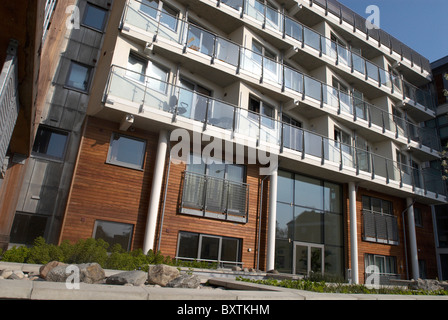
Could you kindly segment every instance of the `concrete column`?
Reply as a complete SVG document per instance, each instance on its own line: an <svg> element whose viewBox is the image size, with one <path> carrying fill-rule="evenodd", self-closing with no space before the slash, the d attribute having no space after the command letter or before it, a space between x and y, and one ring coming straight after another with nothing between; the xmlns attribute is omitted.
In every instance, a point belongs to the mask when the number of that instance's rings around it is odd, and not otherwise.
<svg viewBox="0 0 448 320"><path fill-rule="evenodd" d="M277 196L277 190L278 172L277 168L272 171L270 178L269 199L269 209L268 224L267 247L267 256L266 271L273 270L275 267L275 248L276 226L276 218Z"/></svg>
<svg viewBox="0 0 448 320"><path fill-rule="evenodd" d="M419 278L418 252L417 247L416 233L415 229L414 210L413 204L414 202L412 198L409 197L406 199L408 208L407 212L408 224L408 229L409 239L408 241L410 249L410 257L412 269L412 278L416 280Z"/></svg>
<svg viewBox="0 0 448 320"><path fill-rule="evenodd" d="M149 204L143 248L143 252L146 254L150 249L154 250L154 245L156 232L157 216L158 215L160 199L164 173L166 156L168 146L169 136L168 131L162 129L159 133L159 138L154 171L151 190Z"/></svg>
<svg viewBox="0 0 448 320"><path fill-rule="evenodd" d="M357 223L356 200L356 186L354 182L349 182L349 207L350 223L351 259L351 274L352 278L351 279L353 284L359 284L358 265L358 236Z"/></svg>

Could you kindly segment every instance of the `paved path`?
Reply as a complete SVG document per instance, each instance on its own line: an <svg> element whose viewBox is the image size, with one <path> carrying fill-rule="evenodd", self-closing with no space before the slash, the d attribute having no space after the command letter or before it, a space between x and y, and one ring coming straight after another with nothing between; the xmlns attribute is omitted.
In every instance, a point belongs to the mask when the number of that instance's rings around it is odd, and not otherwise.
<svg viewBox="0 0 448 320"><path fill-rule="evenodd" d="M213 285L225 288L227 290L213 289L180 289L145 286L136 287L130 286L120 286L100 284L87 284L81 283L79 289L67 289L66 284L43 281L19 280L12 280L0 279L0 299L50 300L186 300L218 300L222 301L241 300L340 300L448 300L448 296L377 295L373 294L334 294L318 293L306 291L254 284L228 279L213 278L208 281ZM0 270L9 267L26 272L36 272L40 265L33 265L7 264L0 262ZM106 276L121 271L111 270L106 270Z"/></svg>

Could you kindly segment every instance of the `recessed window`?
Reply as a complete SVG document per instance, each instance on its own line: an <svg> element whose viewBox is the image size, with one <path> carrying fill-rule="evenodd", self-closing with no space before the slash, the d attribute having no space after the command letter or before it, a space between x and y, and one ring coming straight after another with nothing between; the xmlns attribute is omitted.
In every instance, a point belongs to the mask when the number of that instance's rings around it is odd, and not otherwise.
<svg viewBox="0 0 448 320"><path fill-rule="evenodd" d="M136 169L142 169L143 167L145 153L146 147L146 142L143 140L135 138L114 133L111 140L107 162L109 163Z"/></svg>
<svg viewBox="0 0 448 320"><path fill-rule="evenodd" d="M423 223L422 212L420 208L414 207L414 216L415 226L419 227L423 227Z"/></svg>
<svg viewBox="0 0 448 320"><path fill-rule="evenodd" d="M133 225L129 224L97 220L95 223L93 238L97 239L101 239L109 244L109 250L111 250L114 245L119 244L124 250L129 251L131 246L131 242L133 233Z"/></svg>
<svg viewBox="0 0 448 320"><path fill-rule="evenodd" d="M239 265L241 261L241 239L210 235L186 232L180 232L178 241L177 258L189 260L202 260L212 262L217 262L225 266Z"/></svg>
<svg viewBox="0 0 448 320"><path fill-rule="evenodd" d="M68 137L68 133L63 131L43 126L40 126L37 133L33 147L33 154L50 158L62 160L64 158Z"/></svg>
<svg viewBox="0 0 448 320"><path fill-rule="evenodd" d="M133 53L131 53L128 58L128 67L125 75L137 81L145 83L147 87L153 90L160 92L165 93L167 89L167 83L169 75L169 71L166 69L156 64L151 61L146 60L140 57Z"/></svg>
<svg viewBox="0 0 448 320"><path fill-rule="evenodd" d="M159 22L163 26L168 28L172 30L177 30L178 22L179 11L171 7L162 1L156 0L143 0L140 6L140 11L141 11Z"/></svg>
<svg viewBox="0 0 448 320"><path fill-rule="evenodd" d="M48 217L35 214L29 214L18 212L15 215L13 224L10 235L10 242L17 244L32 245L34 241L37 237L43 237L45 233Z"/></svg>
<svg viewBox="0 0 448 320"><path fill-rule="evenodd" d="M103 31L105 25L107 12L106 10L88 3L87 3L83 20L83 25L93 28L99 31Z"/></svg>
<svg viewBox="0 0 448 320"><path fill-rule="evenodd" d="M72 88L77 89L83 91L88 91L89 79L90 79L91 67L72 61L70 66L68 75L66 85Z"/></svg>

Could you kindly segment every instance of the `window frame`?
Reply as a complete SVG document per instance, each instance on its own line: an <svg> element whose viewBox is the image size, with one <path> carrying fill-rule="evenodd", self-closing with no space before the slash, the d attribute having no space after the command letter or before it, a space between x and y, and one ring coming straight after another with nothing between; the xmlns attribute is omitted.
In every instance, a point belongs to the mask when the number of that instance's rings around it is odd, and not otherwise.
<svg viewBox="0 0 448 320"><path fill-rule="evenodd" d="M176 259L180 259L197 261L216 262L219 264L223 264L242 265L242 247L243 239L239 238L217 235L208 234L186 231L179 231L178 234L177 244L176 251ZM183 234L187 234L194 235L198 237L197 244L196 257L180 257L179 255L181 240ZM217 254L218 258L217 260L209 259L202 259L202 246L204 237L209 238L219 239L219 245ZM227 240L234 240L238 241L238 247L236 253L237 261L221 261L222 256L223 240Z"/></svg>
<svg viewBox="0 0 448 320"><path fill-rule="evenodd" d="M108 164L122 167L136 170L143 171L145 166L146 155L147 145L147 141L144 139L124 134L117 132L113 132L111 135L106 162L106 164ZM112 159L112 154L113 144L114 140L119 140L117 139L113 139L116 137L120 137L144 143L143 144L143 150L141 162L141 166Z"/></svg>
<svg viewBox="0 0 448 320"><path fill-rule="evenodd" d="M70 60L70 64L64 85L64 87L73 90L86 94L88 93L90 88L93 70L93 67L89 65L73 60ZM87 68L88 72L87 81L85 81L85 89L74 86L68 83L73 69L74 64L82 67Z"/></svg>
<svg viewBox="0 0 448 320"><path fill-rule="evenodd" d="M363 241L371 242L376 243L388 245L399 245L400 241L398 222L398 217L394 213L393 202L391 201L367 195L362 195L361 199L362 227L362 237ZM376 221L378 215L382 217L389 217L390 220L386 220L386 230L388 225L387 221L392 225L390 225L393 229L391 231L387 230L386 237L378 237L382 235L378 233L377 228L379 222ZM373 200L379 201L380 211L374 210ZM366 234L366 228L375 229L375 235ZM374 220L373 221L367 220L371 223L367 223L365 213L373 215L369 218ZM365 199L368 199L369 204L369 208L365 208ZM392 233L392 238L389 237L390 233ZM371 225L373 222L373 226Z"/></svg>
<svg viewBox="0 0 448 320"><path fill-rule="evenodd" d="M129 252L132 246L132 241L134 236L135 226L134 224L121 222L113 221L108 220L96 219L94 225L92 233L92 238L97 240L96 235L97 233L98 223L102 223L101 222L110 224L121 225L130 226L131 230L128 242L127 248L121 248L128 252ZM112 249L112 248L111 244L108 249ZM97 238L100 239L102 238Z"/></svg>
<svg viewBox="0 0 448 320"><path fill-rule="evenodd" d="M179 26L180 12L177 8L172 6L164 1L160 0L156 0L157 2L157 8L155 8L149 4L147 0L142 0L140 6L139 11L150 18L155 20L156 22L173 31L176 32ZM169 24L162 21L162 14L166 14L171 18L175 19L176 23L173 29ZM154 9L156 12L156 16L154 17L149 14L143 10L141 10L141 5ZM172 14L173 11L175 15Z"/></svg>
<svg viewBox="0 0 448 320"><path fill-rule="evenodd" d="M68 147L68 143L70 138L70 132L65 130L60 129L45 125L39 125L33 145L31 153L32 157L62 162L65 159ZM62 155L61 157L57 157L46 154L48 153L43 153L36 151L34 151L34 147L36 143L39 136L38 134L40 130L45 130L49 131L53 133L58 133L65 136L66 137L64 146L62 151ZM47 146L48 148L48 144L47 142Z"/></svg>
<svg viewBox="0 0 448 320"><path fill-rule="evenodd" d="M130 51L128 58L128 62L125 74L126 77L131 80L139 83L152 90L159 92L163 94L167 94L170 76L170 69L158 63L144 57L133 51ZM134 71L129 68L130 59L134 59L137 62L141 63L144 68L144 73L139 73ZM154 67L165 73L165 80L160 80L153 76L155 74L152 68ZM161 90L151 85L151 79L159 81L164 86ZM140 75L140 79L138 79L133 75Z"/></svg>
<svg viewBox="0 0 448 320"><path fill-rule="evenodd" d="M104 8L89 2L87 2L84 11L82 20L81 25L85 27L102 33L104 32L107 21L109 11L108 10ZM100 10L104 13L104 18L102 24L101 29L99 29L93 26L86 23L86 20L88 12L89 7Z"/></svg>

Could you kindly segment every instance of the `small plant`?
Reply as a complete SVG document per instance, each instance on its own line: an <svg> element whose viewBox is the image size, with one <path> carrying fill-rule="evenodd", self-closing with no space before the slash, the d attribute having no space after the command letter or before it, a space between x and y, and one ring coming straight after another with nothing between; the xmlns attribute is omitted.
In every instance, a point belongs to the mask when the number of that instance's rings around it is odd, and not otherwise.
<svg viewBox="0 0 448 320"><path fill-rule="evenodd" d="M441 290L435 291L412 290L408 290L396 287L394 288L387 287L376 289L371 289L361 284L357 285L349 285L345 283L336 283L328 284L324 281L312 281L311 279L291 280L282 280L270 279L256 280L239 277L236 280L254 283L295 289L309 291L325 293L336 293L359 294L388 294L411 295L448 295L448 291Z"/></svg>

